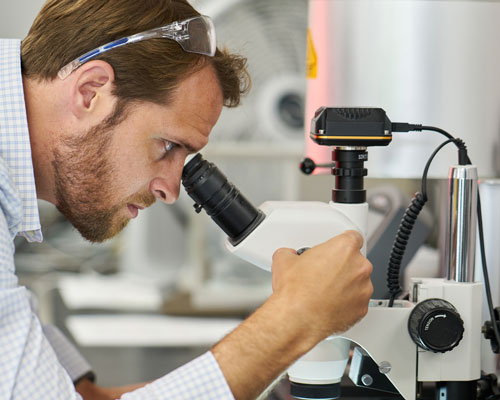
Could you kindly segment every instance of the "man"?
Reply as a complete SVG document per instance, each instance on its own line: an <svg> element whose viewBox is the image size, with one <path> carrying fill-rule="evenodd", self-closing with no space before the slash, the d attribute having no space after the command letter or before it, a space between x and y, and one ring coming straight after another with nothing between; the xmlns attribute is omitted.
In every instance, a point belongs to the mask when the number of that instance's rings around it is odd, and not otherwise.
<svg viewBox="0 0 500 400"><path fill-rule="evenodd" d="M370 281L371 265L360 253L362 238L355 232L347 232L298 256L293 249L278 249L274 255L272 269L273 294L256 312L208 352L185 366L145 386L106 389L94 385L89 374L77 376L54 340L45 333L31 307L26 289L18 286L13 259L15 235L23 235L30 241L42 240L36 198L52 202L87 240L98 242L114 236L143 209L157 200L172 204L179 195L180 177L186 156L203 148L223 106L237 106L241 94L249 86L243 58L215 49L213 27L183 0L48 0L24 41L0 40L0 399L60 399L83 398L166 399L253 399L295 360L332 333L343 331L366 314L372 287Z"/></svg>

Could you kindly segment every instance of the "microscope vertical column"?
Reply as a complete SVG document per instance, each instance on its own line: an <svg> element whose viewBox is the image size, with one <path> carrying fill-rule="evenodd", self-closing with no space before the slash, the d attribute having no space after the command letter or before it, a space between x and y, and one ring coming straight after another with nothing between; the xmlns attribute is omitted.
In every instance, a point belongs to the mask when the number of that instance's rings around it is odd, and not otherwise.
<svg viewBox="0 0 500 400"><path fill-rule="evenodd" d="M477 209L477 179L478 179L476 166L471 165L451 166L449 178L449 205L446 229L445 254L445 266L447 269L447 279L459 282L474 282L474 270L476 235Z"/></svg>
<svg viewBox="0 0 500 400"><path fill-rule="evenodd" d="M477 209L477 168L472 165L457 165L450 168L448 193L449 199L445 244L445 267L447 271L446 279L459 283L474 283L474 270L476 235ZM436 398L444 400L464 400L475 399L477 395L477 380L469 381L453 381L437 382L436 393ZM479 330L481 326L465 326L469 330ZM464 315L466 323L472 321ZM480 348L478 342L476 348Z"/></svg>

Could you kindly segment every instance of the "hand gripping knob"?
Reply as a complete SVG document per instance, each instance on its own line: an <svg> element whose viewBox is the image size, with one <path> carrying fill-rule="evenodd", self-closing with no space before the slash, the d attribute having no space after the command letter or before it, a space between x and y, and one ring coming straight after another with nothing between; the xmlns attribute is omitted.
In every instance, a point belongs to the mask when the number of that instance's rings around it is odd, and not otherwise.
<svg viewBox="0 0 500 400"><path fill-rule="evenodd" d="M420 347L426 350L436 352L444 352L449 351L458 345L463 336L464 330L463 322L458 312L452 304L442 299L428 299L416 305L410 315L408 322L408 328L410 335L415 343Z"/></svg>

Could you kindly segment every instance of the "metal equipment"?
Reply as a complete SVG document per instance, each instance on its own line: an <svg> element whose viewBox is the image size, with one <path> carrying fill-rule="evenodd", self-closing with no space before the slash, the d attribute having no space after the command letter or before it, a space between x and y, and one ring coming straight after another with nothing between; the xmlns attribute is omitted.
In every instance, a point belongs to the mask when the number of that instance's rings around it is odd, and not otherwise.
<svg viewBox="0 0 500 400"><path fill-rule="evenodd" d="M482 284L474 281L475 213L477 171L468 163L464 143L456 141L463 144L459 147L459 165L453 166L450 182L450 213L447 249L450 270L447 279L413 278L409 300L397 300L395 291L391 300L371 300L367 317L342 335L329 337L296 362L288 371L292 396L304 399L332 399L340 396L340 380L348 363L350 342L360 347L352 357L349 377L357 384L365 387L399 393L406 399L415 399L418 387L423 382L436 382L439 399L467 400L476 399L477 383L481 377L480 356ZM197 211L204 209L228 235L226 246L232 253L258 266L269 270L273 252L280 247L290 247L301 251L348 229L355 229L366 237L367 206L363 184L366 174L367 146L382 146L391 143L393 131L409 130L419 126L391 123L382 109L356 108L320 108L312 120L310 137L317 143L333 147L335 185L330 202L266 202L256 209L229 183L215 166L198 155L185 166L182 182L188 193L196 202ZM419 197L412 205L424 203ZM425 174L436 151L428 162Z"/></svg>

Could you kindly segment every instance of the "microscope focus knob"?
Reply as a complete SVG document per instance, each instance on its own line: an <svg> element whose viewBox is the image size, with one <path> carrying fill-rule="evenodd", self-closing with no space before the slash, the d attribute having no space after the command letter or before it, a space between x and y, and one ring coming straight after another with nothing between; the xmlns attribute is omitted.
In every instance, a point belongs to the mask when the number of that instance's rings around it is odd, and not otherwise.
<svg viewBox="0 0 500 400"><path fill-rule="evenodd" d="M452 304L442 299L429 299L417 304L411 312L408 322L408 328L410 335L415 343L420 347L426 350L436 352L444 352L449 351L458 345L463 336L464 330L464 324L458 312Z"/></svg>

